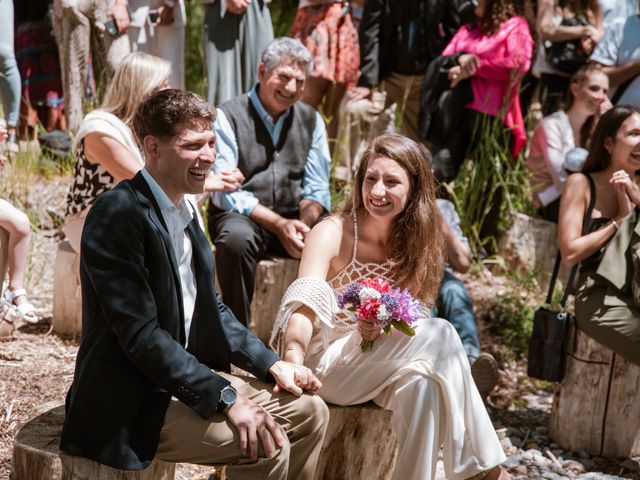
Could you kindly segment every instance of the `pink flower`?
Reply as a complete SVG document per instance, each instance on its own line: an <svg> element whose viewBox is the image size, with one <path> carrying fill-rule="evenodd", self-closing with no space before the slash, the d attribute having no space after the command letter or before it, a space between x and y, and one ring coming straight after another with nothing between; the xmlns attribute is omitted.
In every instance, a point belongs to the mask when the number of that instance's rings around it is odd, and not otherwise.
<svg viewBox="0 0 640 480"><path fill-rule="evenodd" d="M380 299L375 298L370 298L361 305L357 307L357 311L360 319L368 322L375 323L377 322L378 311L381 305Z"/></svg>
<svg viewBox="0 0 640 480"><path fill-rule="evenodd" d="M382 293L388 293L392 290L388 282L382 278L377 277L373 279L369 278L362 281L361 284L364 287L369 287L374 289Z"/></svg>

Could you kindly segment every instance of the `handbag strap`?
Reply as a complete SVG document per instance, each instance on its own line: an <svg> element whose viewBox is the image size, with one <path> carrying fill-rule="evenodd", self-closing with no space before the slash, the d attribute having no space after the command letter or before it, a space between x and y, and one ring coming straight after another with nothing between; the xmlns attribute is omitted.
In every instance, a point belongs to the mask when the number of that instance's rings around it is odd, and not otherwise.
<svg viewBox="0 0 640 480"><path fill-rule="evenodd" d="M588 232L593 220L591 216L595 203L596 190L594 181L590 175L587 172L585 175L589 181L590 191L590 200L583 219L583 233ZM560 251L558 251L552 275L550 282L546 300L547 305L551 303L554 289L558 274L561 262L561 256ZM579 267L579 262L571 269L560 304L563 310L565 307L569 296L571 292L574 280Z"/></svg>

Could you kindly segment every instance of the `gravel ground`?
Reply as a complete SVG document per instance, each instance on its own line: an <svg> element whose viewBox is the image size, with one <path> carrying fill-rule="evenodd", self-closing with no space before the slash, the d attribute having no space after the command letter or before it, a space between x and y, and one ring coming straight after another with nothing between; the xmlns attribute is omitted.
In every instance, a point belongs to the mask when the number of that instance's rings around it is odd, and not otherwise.
<svg viewBox="0 0 640 480"><path fill-rule="evenodd" d="M13 439L20 428L34 413L38 406L50 401L62 402L72 378L78 343L78 338L61 338L51 333L49 326L52 308L53 266L58 235L53 216L46 210L62 212L68 180L58 178L39 181L29 187L28 205L39 228L34 233L30 276L28 284L31 299L40 311L42 319L39 325L23 325L16 331L14 341L0 343L0 479L9 478ZM499 359L502 374L501 383L489 399L489 411L508 458L505 464L514 479L633 479L640 480L638 459L618 459L591 457L585 452L565 452L549 439L547 429L551 404L553 386L532 381L526 377L526 369L523 361L507 360L502 356L498 338L493 338L483 332L485 325L480 325L482 342ZM489 275L482 278L469 278L468 286L481 319L489 308L496 292L508 283L503 279ZM176 476L177 480L196 479L215 479L217 475L212 468L180 464ZM444 479L440 463L438 477Z"/></svg>

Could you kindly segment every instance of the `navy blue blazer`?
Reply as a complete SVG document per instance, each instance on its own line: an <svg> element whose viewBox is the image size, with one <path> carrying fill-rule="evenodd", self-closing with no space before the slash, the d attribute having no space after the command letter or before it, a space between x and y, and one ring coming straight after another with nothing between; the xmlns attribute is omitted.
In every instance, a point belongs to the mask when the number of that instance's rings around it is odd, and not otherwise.
<svg viewBox="0 0 640 480"><path fill-rule="evenodd" d="M187 228L193 247L193 261L197 292L188 345L186 349L183 306L178 267L163 217L147 183L139 172L132 180L127 180L98 197L87 216L81 241L82 333L73 382L66 398L66 416L62 432L60 448L65 452L86 457L119 469L142 469L149 465L155 455L164 418L171 396L176 397L206 420L215 413L221 391L229 382L211 370L229 371L232 363L266 381L273 380L267 369L280 358L248 330L221 301L214 289L214 262L210 246L195 217Z"/></svg>

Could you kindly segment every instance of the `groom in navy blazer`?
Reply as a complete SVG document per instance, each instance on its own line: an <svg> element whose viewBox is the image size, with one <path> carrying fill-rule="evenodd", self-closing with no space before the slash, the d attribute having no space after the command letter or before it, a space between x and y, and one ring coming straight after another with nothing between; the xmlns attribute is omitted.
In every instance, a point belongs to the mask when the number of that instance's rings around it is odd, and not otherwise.
<svg viewBox="0 0 640 480"><path fill-rule="evenodd" d="M195 94L172 89L158 92L143 102L133 120L136 133L144 148L147 162L144 170L98 198L87 216L81 242L81 272L83 327L74 378L68 396L60 449L121 469L145 469L155 457L166 461L228 465L227 478L312 478L328 420L328 410L320 398L312 394L321 384L307 368L283 361L236 319L214 290L214 260L192 204L184 195L202 193L215 157L215 136L211 127L216 110ZM255 375L257 379L228 375L231 363Z"/></svg>

